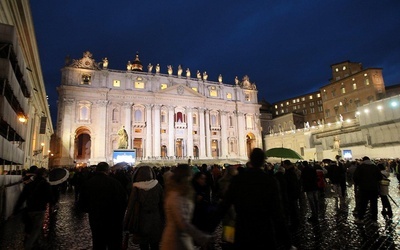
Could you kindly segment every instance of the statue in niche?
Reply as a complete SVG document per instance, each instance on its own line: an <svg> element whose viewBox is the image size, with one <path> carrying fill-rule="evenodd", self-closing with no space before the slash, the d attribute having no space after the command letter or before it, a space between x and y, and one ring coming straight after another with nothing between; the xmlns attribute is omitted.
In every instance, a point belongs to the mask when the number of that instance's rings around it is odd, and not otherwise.
<svg viewBox="0 0 400 250"><path fill-rule="evenodd" d="M147 67L149 73L151 73L153 68L153 66L150 62Z"/></svg>
<svg viewBox="0 0 400 250"><path fill-rule="evenodd" d="M235 85L239 85L239 80L237 76L235 78Z"/></svg>
<svg viewBox="0 0 400 250"><path fill-rule="evenodd" d="M103 60L103 69L107 69L108 67L108 60L106 56Z"/></svg>
<svg viewBox="0 0 400 250"><path fill-rule="evenodd" d="M218 79L219 83L222 83L223 79L221 74L219 74Z"/></svg>
<svg viewBox="0 0 400 250"><path fill-rule="evenodd" d="M204 71L203 76L203 80L206 81L207 81L208 77L207 73L205 72L207 71Z"/></svg>
<svg viewBox="0 0 400 250"><path fill-rule="evenodd" d="M186 70L186 74L187 78L190 78L191 76L190 70L188 67Z"/></svg>
<svg viewBox="0 0 400 250"><path fill-rule="evenodd" d="M196 74L198 79L201 79L201 74L199 70L198 69Z"/></svg>
<svg viewBox="0 0 400 250"><path fill-rule="evenodd" d="M128 147L128 136L127 132L124 127L123 125L122 127L118 132L119 138L118 149L127 149Z"/></svg>
<svg viewBox="0 0 400 250"><path fill-rule="evenodd" d="M173 71L173 69L171 65L168 65L167 67L168 71L168 74L171 75L172 75Z"/></svg>
<svg viewBox="0 0 400 250"><path fill-rule="evenodd" d="M158 63L156 66L156 73L160 73L160 66Z"/></svg>
<svg viewBox="0 0 400 250"><path fill-rule="evenodd" d="M178 69L177 74L179 76L181 76L183 71L181 65L178 65Z"/></svg>
<svg viewBox="0 0 400 250"><path fill-rule="evenodd" d="M340 148L340 141L338 137L339 136L334 136L333 149L335 150L339 150Z"/></svg>

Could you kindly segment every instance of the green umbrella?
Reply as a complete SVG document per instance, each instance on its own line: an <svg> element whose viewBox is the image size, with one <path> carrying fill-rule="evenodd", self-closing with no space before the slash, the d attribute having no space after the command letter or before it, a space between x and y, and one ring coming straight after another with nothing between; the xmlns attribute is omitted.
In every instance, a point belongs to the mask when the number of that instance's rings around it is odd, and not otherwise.
<svg viewBox="0 0 400 250"><path fill-rule="evenodd" d="M304 159L298 153L291 149L282 147L280 148L274 148L268 149L265 153L266 157L272 157L290 159Z"/></svg>

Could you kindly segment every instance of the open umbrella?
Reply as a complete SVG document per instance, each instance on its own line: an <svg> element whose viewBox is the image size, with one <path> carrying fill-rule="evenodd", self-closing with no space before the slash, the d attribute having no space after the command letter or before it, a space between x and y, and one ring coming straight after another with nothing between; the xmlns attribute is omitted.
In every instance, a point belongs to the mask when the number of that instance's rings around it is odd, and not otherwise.
<svg viewBox="0 0 400 250"><path fill-rule="evenodd" d="M68 179L69 175L69 171L63 168L53 168L49 173L49 181L50 185L57 185L62 183Z"/></svg>
<svg viewBox="0 0 400 250"><path fill-rule="evenodd" d="M280 148L274 148L268 149L265 153L266 157L272 157L290 159L303 159L298 153L291 149L282 147Z"/></svg>

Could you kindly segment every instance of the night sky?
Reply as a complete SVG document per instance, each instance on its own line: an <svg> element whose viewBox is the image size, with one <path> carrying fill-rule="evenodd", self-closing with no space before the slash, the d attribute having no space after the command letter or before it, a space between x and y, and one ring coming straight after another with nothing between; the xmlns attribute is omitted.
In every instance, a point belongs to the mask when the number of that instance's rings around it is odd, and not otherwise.
<svg viewBox="0 0 400 250"><path fill-rule="evenodd" d="M54 122L57 114L56 106L57 96L56 87L60 85L61 77L60 69L64 66L65 57L69 54L72 59L80 59L85 51L90 51L97 62L101 62L104 57L108 57L110 69L126 70L127 60L133 61L138 51L145 70L148 64L160 64L162 73L167 73L167 65L173 65L175 75L179 63L185 69L189 67L194 78L196 70L207 71L209 81L217 81L218 74L222 74L224 83L233 84L235 76L241 78L248 74L251 82L257 85L259 102L264 99L270 103L318 90L322 86L328 84L331 77L330 65L348 60L362 63L365 68L383 68L383 75L386 86L400 84L400 1L373 0L355 1L341 0L329 1L287 1L245 0L161 1L57 0L31 0L32 13L44 79L49 100L52 118Z"/></svg>

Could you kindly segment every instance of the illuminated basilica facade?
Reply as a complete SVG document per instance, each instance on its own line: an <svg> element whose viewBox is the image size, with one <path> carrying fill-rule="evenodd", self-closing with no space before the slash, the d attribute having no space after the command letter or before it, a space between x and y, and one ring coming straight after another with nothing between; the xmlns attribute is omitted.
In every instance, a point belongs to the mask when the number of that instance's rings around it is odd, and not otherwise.
<svg viewBox="0 0 400 250"><path fill-rule="evenodd" d="M246 75L241 81L237 77L232 84L225 83L220 75L217 82L209 81L206 72L197 72L191 75L190 69L183 69L179 65L174 73L172 65L165 67L167 73L161 73L160 65L148 65L145 71L137 54L133 62L128 62L126 71L109 69L107 57L97 64L90 52L85 52L82 58L77 60L67 59L62 72L61 86L58 87L59 98L58 107L57 130L53 151L55 153L52 165L69 166L76 164L96 164L101 161L112 163L112 151L118 148L119 138L118 132L123 127L128 135L127 149L135 149L138 161L159 161L197 160L246 161L252 148L262 146L261 129L256 86L250 82Z"/></svg>

